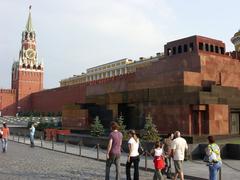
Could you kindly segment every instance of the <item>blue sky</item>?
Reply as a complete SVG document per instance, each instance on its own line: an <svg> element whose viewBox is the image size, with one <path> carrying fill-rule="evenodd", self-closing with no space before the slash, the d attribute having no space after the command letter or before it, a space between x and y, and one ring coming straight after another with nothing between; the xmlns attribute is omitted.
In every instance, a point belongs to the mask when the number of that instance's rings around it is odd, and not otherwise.
<svg viewBox="0 0 240 180"><path fill-rule="evenodd" d="M225 41L228 51L235 49L229 40L240 27L238 15L240 4L239 0L224 1L222 0L203 0L199 1L183 0L78 0L0 0L0 88L10 88L11 76L11 66L14 59L17 60L20 48L21 36L21 32L24 30L28 14L28 8L31 3L32 7L32 16L34 29L37 34L37 46L39 60L43 59L45 67L44 88L51 88L59 86L59 81L64 78L83 72L88 68L123 58L137 59L142 56L147 57L163 51L163 47L166 42L197 34Z"/></svg>

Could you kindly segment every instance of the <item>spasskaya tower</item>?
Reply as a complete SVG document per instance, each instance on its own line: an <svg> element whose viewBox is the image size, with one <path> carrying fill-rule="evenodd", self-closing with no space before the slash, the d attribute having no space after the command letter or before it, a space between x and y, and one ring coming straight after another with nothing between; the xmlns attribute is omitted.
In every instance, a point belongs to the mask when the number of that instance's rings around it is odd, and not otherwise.
<svg viewBox="0 0 240 180"><path fill-rule="evenodd" d="M41 91L43 88L43 74L44 72L43 67L43 63L39 62L38 60L38 56L36 46L36 34L34 30L32 25L31 10L31 5L29 8L29 14L27 22L25 29L22 33L21 49L20 49L18 61L14 62L12 66L12 89L16 89L16 93L17 111L27 111L31 108L30 95L31 94L35 92Z"/></svg>

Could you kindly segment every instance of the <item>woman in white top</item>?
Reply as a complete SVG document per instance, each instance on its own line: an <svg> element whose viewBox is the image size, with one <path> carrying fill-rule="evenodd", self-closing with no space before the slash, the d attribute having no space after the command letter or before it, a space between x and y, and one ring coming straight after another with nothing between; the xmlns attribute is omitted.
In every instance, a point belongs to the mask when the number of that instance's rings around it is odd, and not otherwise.
<svg viewBox="0 0 240 180"><path fill-rule="evenodd" d="M128 133L129 135L129 139L128 144L129 152L127 161L126 166L126 172L127 180L131 180L131 176L130 169L133 162L134 168L134 180L139 180L139 161L140 161L138 149L139 149L139 140L134 130L130 130Z"/></svg>

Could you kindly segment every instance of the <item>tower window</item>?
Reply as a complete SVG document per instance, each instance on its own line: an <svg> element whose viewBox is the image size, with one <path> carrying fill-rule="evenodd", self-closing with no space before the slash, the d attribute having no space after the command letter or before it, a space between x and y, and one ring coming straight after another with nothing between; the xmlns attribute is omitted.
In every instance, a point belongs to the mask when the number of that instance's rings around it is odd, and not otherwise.
<svg viewBox="0 0 240 180"><path fill-rule="evenodd" d="M199 50L203 50L203 43L201 41L199 44Z"/></svg>
<svg viewBox="0 0 240 180"><path fill-rule="evenodd" d="M176 47L173 47L173 55L177 54L176 53Z"/></svg>
<svg viewBox="0 0 240 180"><path fill-rule="evenodd" d="M30 65L28 65L27 68L30 69Z"/></svg>
<svg viewBox="0 0 240 180"><path fill-rule="evenodd" d="M167 50L167 56L170 56L171 54L171 49L169 47Z"/></svg>
<svg viewBox="0 0 240 180"><path fill-rule="evenodd" d="M218 53L219 53L219 47L217 46L215 46L215 52Z"/></svg>
<svg viewBox="0 0 240 180"><path fill-rule="evenodd" d="M220 47L220 51L222 55L223 53L224 55L225 51L224 47Z"/></svg>
<svg viewBox="0 0 240 180"><path fill-rule="evenodd" d="M214 52L214 46L212 45L210 45L210 51L213 52Z"/></svg>
<svg viewBox="0 0 240 180"><path fill-rule="evenodd" d="M24 64L21 66L24 68L26 68L26 65Z"/></svg>
<svg viewBox="0 0 240 180"><path fill-rule="evenodd" d="M178 47L178 53L182 53L182 46L180 44Z"/></svg>
<svg viewBox="0 0 240 180"><path fill-rule="evenodd" d="M209 45L207 44L205 44L205 50L208 51L209 51Z"/></svg>
<svg viewBox="0 0 240 180"><path fill-rule="evenodd" d="M193 43L190 43L189 46L189 50L191 53L194 49L194 47Z"/></svg>
<svg viewBox="0 0 240 180"><path fill-rule="evenodd" d="M186 44L184 44L184 52L187 52L188 50L188 45Z"/></svg>

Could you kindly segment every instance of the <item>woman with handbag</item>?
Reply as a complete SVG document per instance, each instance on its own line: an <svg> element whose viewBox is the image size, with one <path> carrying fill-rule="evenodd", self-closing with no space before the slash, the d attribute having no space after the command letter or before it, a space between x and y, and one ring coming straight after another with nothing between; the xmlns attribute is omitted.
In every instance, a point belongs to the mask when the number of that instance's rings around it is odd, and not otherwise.
<svg viewBox="0 0 240 180"><path fill-rule="evenodd" d="M222 163L220 155L220 149L218 145L216 144L214 139L213 136L208 136L209 145L208 146L206 149L206 154L208 158L209 174L209 180L217 180L217 175L219 170L221 169Z"/></svg>
<svg viewBox="0 0 240 180"><path fill-rule="evenodd" d="M127 180L131 180L131 176L130 169L133 162L134 168L134 180L139 180L139 160L140 162L139 154L138 149L139 151L139 140L134 130L129 130L128 135L129 133L129 139L128 144L129 152L126 165L126 174Z"/></svg>
<svg viewBox="0 0 240 180"><path fill-rule="evenodd" d="M155 148L153 149L154 157L154 161L153 159L155 170L153 178L153 180L163 180L163 176L162 175L161 170L165 168L165 165L164 156L162 144L158 141L155 144Z"/></svg>

